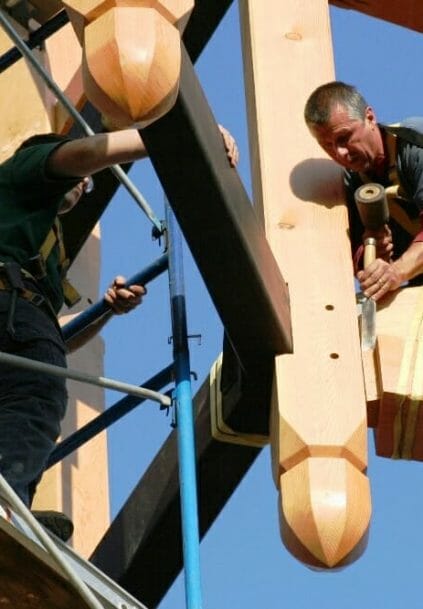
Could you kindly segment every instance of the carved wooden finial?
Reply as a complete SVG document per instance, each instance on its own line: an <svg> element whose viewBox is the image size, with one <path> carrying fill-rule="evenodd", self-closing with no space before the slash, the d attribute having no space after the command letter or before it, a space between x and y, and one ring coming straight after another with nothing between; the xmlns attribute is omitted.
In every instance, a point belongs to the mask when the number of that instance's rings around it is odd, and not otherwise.
<svg viewBox="0 0 423 609"><path fill-rule="evenodd" d="M178 91L181 55L180 50L180 36L188 20L195 0L64 0L64 4L83 49L83 74L85 93L93 105L104 115L107 126L122 127L136 124L143 127L166 113L174 104Z"/></svg>
<svg viewBox="0 0 423 609"><path fill-rule="evenodd" d="M280 491L280 519L281 533L285 544L292 554L302 562L313 567L324 569L344 566L356 560L362 553L366 545L371 513L371 502L369 481L365 474L366 464L366 421L354 413L340 420L334 420L329 414L331 407L329 398L326 413L320 412L320 420L313 415L305 416L286 404L274 405L272 413L272 450L275 481Z"/></svg>
<svg viewBox="0 0 423 609"><path fill-rule="evenodd" d="M368 478L345 458L332 458L312 457L304 460L281 476L280 482L281 498L281 534L286 546L297 559L310 566L322 569L345 566L360 556L367 543L367 536L370 518L370 491Z"/></svg>

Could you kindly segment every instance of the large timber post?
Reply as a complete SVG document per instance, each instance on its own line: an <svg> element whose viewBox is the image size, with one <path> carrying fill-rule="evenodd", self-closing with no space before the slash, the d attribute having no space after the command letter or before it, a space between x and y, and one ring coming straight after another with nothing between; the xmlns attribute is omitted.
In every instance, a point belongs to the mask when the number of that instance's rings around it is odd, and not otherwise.
<svg viewBox="0 0 423 609"><path fill-rule="evenodd" d="M295 0L246 0L240 2L255 205L262 216L268 238L289 287L293 332L294 354L276 358L271 424L274 479L280 491L281 534L287 547L301 561L321 568L338 566L352 561L364 548L371 512L370 489L365 473L367 461L367 435L366 410L346 210L343 199L340 171L332 162L326 159L308 132L303 119L303 110L307 97L316 86L334 78L328 3L324 0L306 3Z"/></svg>

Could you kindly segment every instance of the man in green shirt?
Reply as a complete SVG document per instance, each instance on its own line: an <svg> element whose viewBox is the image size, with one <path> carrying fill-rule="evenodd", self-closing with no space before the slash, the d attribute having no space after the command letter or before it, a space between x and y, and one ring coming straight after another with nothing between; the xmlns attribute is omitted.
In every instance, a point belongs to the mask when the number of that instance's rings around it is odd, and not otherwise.
<svg viewBox="0 0 423 609"><path fill-rule="evenodd" d="M52 134L30 138L0 168L0 350L66 368L66 352L79 347L100 330L110 315L106 316L91 326L71 344L65 345L56 318L64 299L59 239L55 239L47 254L40 256L48 236L57 224L57 217L73 208L80 200L89 183L91 175L111 165L135 161L146 156L146 151L138 130L128 129L73 140ZM3 365L0 369L0 471L24 502L30 507L38 483L60 431L60 422L66 410L66 388L64 379ZM125 278L117 277L107 291L105 297L113 312L118 314L130 311L140 303L146 290L141 286L125 287ZM231 135L220 127L230 165L235 166L238 159L237 147Z"/></svg>

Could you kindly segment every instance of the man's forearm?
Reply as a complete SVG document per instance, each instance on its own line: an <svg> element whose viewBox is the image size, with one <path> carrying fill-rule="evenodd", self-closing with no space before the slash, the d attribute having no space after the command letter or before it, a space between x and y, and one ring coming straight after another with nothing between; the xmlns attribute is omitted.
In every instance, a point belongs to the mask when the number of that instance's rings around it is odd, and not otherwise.
<svg viewBox="0 0 423 609"><path fill-rule="evenodd" d="M410 280L423 273L423 241L414 241L406 251L402 255L399 259L392 263L401 277L403 282Z"/></svg>
<svg viewBox="0 0 423 609"><path fill-rule="evenodd" d="M55 150L49 158L47 167L49 172L58 176L85 176L90 175L112 165L134 161L147 156L147 152L139 132L135 129L128 129L119 131L99 134L85 137L67 142Z"/></svg>

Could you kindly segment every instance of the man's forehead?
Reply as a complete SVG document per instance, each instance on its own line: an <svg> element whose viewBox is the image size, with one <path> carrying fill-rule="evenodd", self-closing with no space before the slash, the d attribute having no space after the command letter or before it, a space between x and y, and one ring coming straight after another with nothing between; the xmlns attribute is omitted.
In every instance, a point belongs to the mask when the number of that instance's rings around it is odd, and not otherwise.
<svg viewBox="0 0 423 609"><path fill-rule="evenodd" d="M309 127L314 136L318 138L330 136L332 133L348 129L361 122L358 118L351 118L346 108L340 105L336 107L332 108L326 122L321 124L314 124Z"/></svg>
<svg viewBox="0 0 423 609"><path fill-rule="evenodd" d="M360 122L357 118L352 118L349 111L346 106L342 105L341 103L337 103L330 109L328 118L327 123L329 125L336 126L340 125L345 124Z"/></svg>

